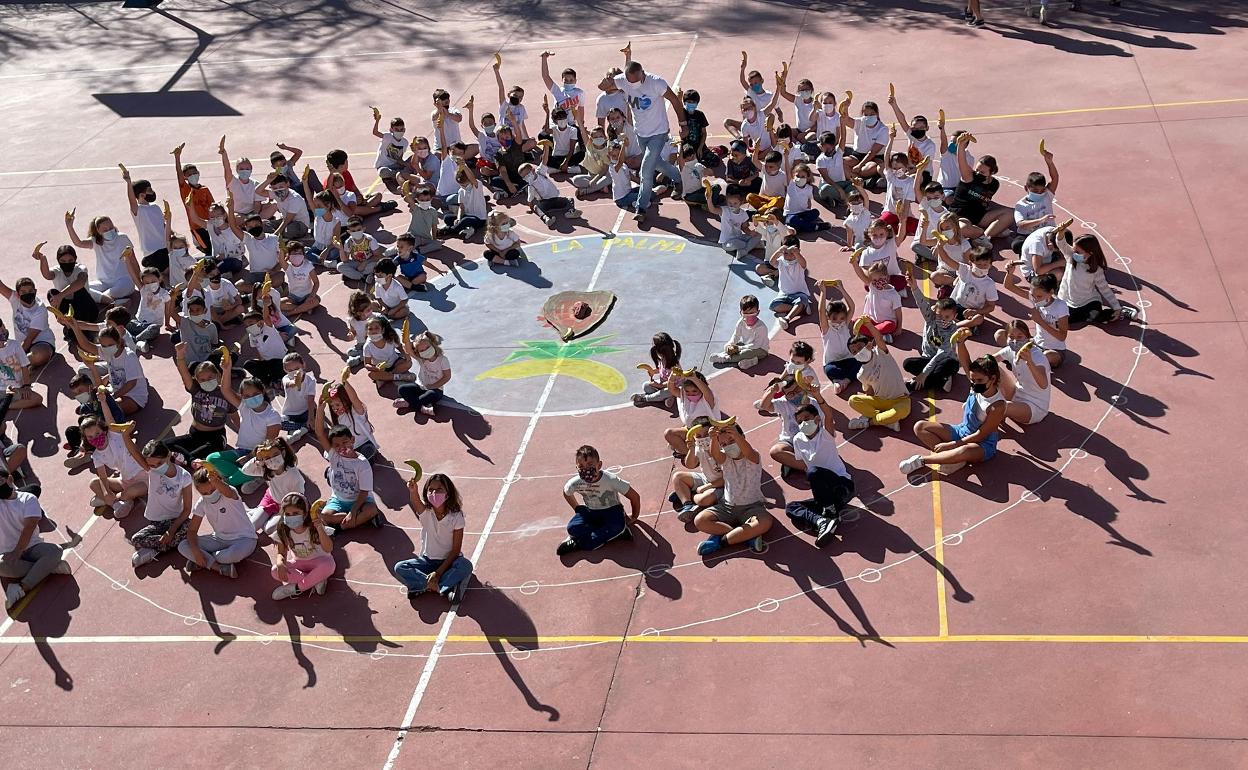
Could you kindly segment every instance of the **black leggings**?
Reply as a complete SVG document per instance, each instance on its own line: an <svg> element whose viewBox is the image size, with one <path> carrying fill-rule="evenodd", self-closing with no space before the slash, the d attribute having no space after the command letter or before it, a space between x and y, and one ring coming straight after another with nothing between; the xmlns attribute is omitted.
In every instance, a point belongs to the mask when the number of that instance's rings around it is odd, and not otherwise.
<svg viewBox="0 0 1248 770"><path fill-rule="evenodd" d="M201 430L192 426L187 434L177 435L166 441L171 451L181 455L188 464L193 459L205 459L209 454L226 450L225 429Z"/></svg>
<svg viewBox="0 0 1248 770"><path fill-rule="evenodd" d="M406 401L413 409L425 406L432 406L444 397L441 389L427 389L418 384L409 383L398 386L398 395Z"/></svg>
<svg viewBox="0 0 1248 770"><path fill-rule="evenodd" d="M254 359L243 364L243 368L250 374L260 380L268 387L274 387L281 383L284 376L283 359Z"/></svg>
<svg viewBox="0 0 1248 770"><path fill-rule="evenodd" d="M946 358L943 362L928 374L924 386L934 389L942 388L949 379L957 374L960 367L959 361L955 358ZM902 368L907 372L916 376L921 374L931 359L923 356L917 356L904 359Z"/></svg>
<svg viewBox="0 0 1248 770"><path fill-rule="evenodd" d="M1069 324L1080 324L1089 322L1096 323L1107 322L1111 317L1113 311L1105 306L1098 299L1081 306L1069 308Z"/></svg>
<svg viewBox="0 0 1248 770"><path fill-rule="evenodd" d="M487 247L484 254L490 259L499 258L506 260L519 260L523 258L523 252L518 248L512 248L501 254L497 251Z"/></svg>

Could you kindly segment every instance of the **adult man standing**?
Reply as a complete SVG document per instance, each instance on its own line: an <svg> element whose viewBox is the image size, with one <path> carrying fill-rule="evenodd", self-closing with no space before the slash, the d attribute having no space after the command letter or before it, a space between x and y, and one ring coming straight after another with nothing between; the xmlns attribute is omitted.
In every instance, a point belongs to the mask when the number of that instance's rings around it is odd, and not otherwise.
<svg viewBox="0 0 1248 770"><path fill-rule="evenodd" d="M640 175L640 191L635 208L635 220L642 221L651 199L656 167L675 183L680 181L680 172L667 158L670 149L670 130L664 100L671 104L679 122L681 136L686 133L687 127L683 104L663 78L645 71L642 64L629 58L623 74L603 80L599 85L600 90L608 91L612 83L626 95L632 111L634 126L643 151ZM626 56L631 56L631 45L624 49Z"/></svg>

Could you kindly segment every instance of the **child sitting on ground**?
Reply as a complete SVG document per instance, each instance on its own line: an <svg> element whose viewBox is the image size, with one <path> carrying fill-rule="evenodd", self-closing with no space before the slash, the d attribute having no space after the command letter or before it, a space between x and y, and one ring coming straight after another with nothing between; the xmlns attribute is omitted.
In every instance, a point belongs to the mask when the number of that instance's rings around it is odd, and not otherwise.
<svg viewBox="0 0 1248 770"><path fill-rule="evenodd" d="M627 521L636 521L640 514L640 496L627 481L612 473L605 471L598 452L593 446L583 445L576 451L577 474L565 484L563 494L566 502L575 512L567 526L568 538L557 547L556 553L561 556L580 550L594 550L615 539L633 540L633 536ZM631 510L626 521L624 509L619 497L622 493L629 500ZM576 494L582 498L582 504L577 505Z"/></svg>
<svg viewBox="0 0 1248 770"><path fill-rule="evenodd" d="M493 265L508 266L518 266L525 255L521 247L523 241L513 229L517 223L504 211L497 209L488 214L485 236L485 255Z"/></svg>
<svg viewBox="0 0 1248 770"><path fill-rule="evenodd" d="M283 584L273 591L272 598L278 600L300 595L312 588L319 596L325 593L328 580L336 569L336 563L332 554L333 546L328 533L331 528L322 526L318 517L324 501L318 501L309 508L306 498L301 494L292 493L283 496L274 536L278 554L271 574Z"/></svg>
<svg viewBox="0 0 1248 770"><path fill-rule="evenodd" d="M732 338L725 346L723 351L710 357L711 362L717 364L734 363L742 370L750 369L768 355L769 339L767 327L759 318L760 307L758 298L753 295L745 295L739 302L740 319L734 329Z"/></svg>
<svg viewBox="0 0 1248 770"><path fill-rule="evenodd" d="M408 480L409 505L421 524L421 550L419 556L395 563L394 574L407 588L409 596L427 592L438 592L453 605L462 601L472 575L473 565L462 553L465 522L460 494L451 479L444 474L436 473L426 478L423 492L419 486L419 478Z"/></svg>

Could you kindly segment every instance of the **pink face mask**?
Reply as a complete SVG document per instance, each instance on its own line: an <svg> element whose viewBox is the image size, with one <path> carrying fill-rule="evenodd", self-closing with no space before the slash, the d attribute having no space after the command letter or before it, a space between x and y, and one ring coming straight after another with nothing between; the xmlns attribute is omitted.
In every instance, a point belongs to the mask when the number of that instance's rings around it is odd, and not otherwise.
<svg viewBox="0 0 1248 770"><path fill-rule="evenodd" d="M106 446L108 442L108 436L104 433L100 433L87 439L88 441L93 447L98 449Z"/></svg>
<svg viewBox="0 0 1248 770"><path fill-rule="evenodd" d="M429 492L427 495L430 505L436 508L442 507L445 503L447 499L447 492L442 490L435 490Z"/></svg>
<svg viewBox="0 0 1248 770"><path fill-rule="evenodd" d="M750 315L744 316L744 320L747 326L752 327L758 323L758 317L755 313L754 315Z"/></svg>
<svg viewBox="0 0 1248 770"><path fill-rule="evenodd" d="M888 287L889 283L887 279L873 279L870 284L875 288L879 290L883 290Z"/></svg>
<svg viewBox="0 0 1248 770"><path fill-rule="evenodd" d="M686 400L692 403L695 403L701 400L702 395L699 391L694 393L686 393L685 396Z"/></svg>
<svg viewBox="0 0 1248 770"><path fill-rule="evenodd" d="M336 449L337 453L342 457L350 457L354 451L353 447L348 446L342 447Z"/></svg>

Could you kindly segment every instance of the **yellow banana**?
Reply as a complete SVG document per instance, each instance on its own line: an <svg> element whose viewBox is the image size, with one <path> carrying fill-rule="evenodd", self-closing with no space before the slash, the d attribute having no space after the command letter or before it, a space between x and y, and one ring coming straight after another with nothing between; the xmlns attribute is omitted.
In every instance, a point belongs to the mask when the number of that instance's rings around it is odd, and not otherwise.
<svg viewBox="0 0 1248 770"><path fill-rule="evenodd" d="M794 372L794 378L795 382L801 389L807 389L808 381L802 371L803 370L799 369Z"/></svg>
<svg viewBox="0 0 1248 770"><path fill-rule="evenodd" d="M841 282L840 279L825 279L821 282L823 286L832 288L840 286Z"/></svg>
<svg viewBox="0 0 1248 770"><path fill-rule="evenodd" d="M500 53L495 53L494 58L494 64L496 67L501 66L503 60Z"/></svg>
<svg viewBox="0 0 1248 770"><path fill-rule="evenodd" d="M109 426L110 430L116 433L125 434L134 428L134 421L122 423L114 423Z"/></svg>
<svg viewBox="0 0 1248 770"><path fill-rule="evenodd" d="M1041 138L1039 145L1039 150L1042 155L1045 154L1046 151L1044 138Z"/></svg>
<svg viewBox="0 0 1248 770"><path fill-rule="evenodd" d="M638 363L635 368L639 370L645 371L650 377L652 379L654 378L657 372L657 368L651 365L643 363Z"/></svg>
<svg viewBox="0 0 1248 770"><path fill-rule="evenodd" d="M890 99L895 97L895 89L894 84L890 82L889 85L889 95Z"/></svg>
<svg viewBox="0 0 1248 770"><path fill-rule="evenodd" d="M326 401L329 399L331 390L334 384L330 382L326 382L323 386L321 390L321 400Z"/></svg>
<svg viewBox="0 0 1248 770"><path fill-rule="evenodd" d="M410 339L410 319L405 318L402 325L401 329L402 339L405 342Z"/></svg>
<svg viewBox="0 0 1248 770"><path fill-rule="evenodd" d="M326 506L326 502L324 499L315 500L310 507L309 514L310 518L314 521L319 520L322 509Z"/></svg>
<svg viewBox="0 0 1248 770"><path fill-rule="evenodd" d="M853 331L855 335L860 334L863 328L866 324L871 323L871 319L865 316L862 316L854 322Z"/></svg>
<svg viewBox="0 0 1248 770"><path fill-rule="evenodd" d="M721 428L726 428L735 426L737 421L735 416L729 416L728 418L721 420L712 419L711 424L716 427Z"/></svg>
<svg viewBox="0 0 1248 770"><path fill-rule="evenodd" d="M940 123L945 123L945 112L942 107L938 111L938 119Z"/></svg>
<svg viewBox="0 0 1248 770"><path fill-rule="evenodd" d="M98 362L99 358L81 349L79 352L80 359L87 365L93 365Z"/></svg>
<svg viewBox="0 0 1248 770"><path fill-rule="evenodd" d="M232 361L231 353L228 347L224 345L219 347L217 352L220 354L221 366L222 368L226 368L230 366Z"/></svg>
<svg viewBox="0 0 1248 770"><path fill-rule="evenodd" d="M370 106L370 108L375 121L379 121L381 117L381 113L378 108L374 106Z"/></svg>
<svg viewBox="0 0 1248 770"><path fill-rule="evenodd" d="M420 463L412 459L408 459L403 461L412 471L414 475L413 481L419 481L423 475L423 470Z"/></svg>
<svg viewBox="0 0 1248 770"><path fill-rule="evenodd" d="M272 289L272 281L270 273L266 273L261 289L261 298L268 298Z"/></svg>
<svg viewBox="0 0 1248 770"><path fill-rule="evenodd" d="M1074 218L1072 217L1058 225L1057 230L1060 231L1064 231L1068 229L1072 226L1074 222Z"/></svg>
<svg viewBox="0 0 1248 770"><path fill-rule="evenodd" d="M704 430L705 426L701 425L694 425L687 430L686 435L686 442L693 442L699 433Z"/></svg>
<svg viewBox="0 0 1248 770"><path fill-rule="evenodd" d="M343 368L340 379L340 382L345 385L350 377L351 371L349 366Z"/></svg>

